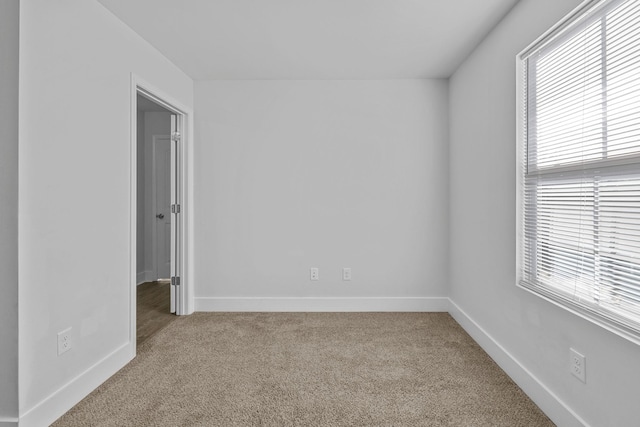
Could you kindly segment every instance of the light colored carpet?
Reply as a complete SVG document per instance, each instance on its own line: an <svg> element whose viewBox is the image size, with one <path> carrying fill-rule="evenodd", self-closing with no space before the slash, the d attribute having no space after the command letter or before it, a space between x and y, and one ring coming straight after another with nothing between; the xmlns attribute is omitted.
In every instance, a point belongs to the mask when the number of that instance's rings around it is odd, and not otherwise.
<svg viewBox="0 0 640 427"><path fill-rule="evenodd" d="M354 426L553 426L550 421L447 313L197 313L176 320L140 346L135 359L57 421L55 426Z"/></svg>

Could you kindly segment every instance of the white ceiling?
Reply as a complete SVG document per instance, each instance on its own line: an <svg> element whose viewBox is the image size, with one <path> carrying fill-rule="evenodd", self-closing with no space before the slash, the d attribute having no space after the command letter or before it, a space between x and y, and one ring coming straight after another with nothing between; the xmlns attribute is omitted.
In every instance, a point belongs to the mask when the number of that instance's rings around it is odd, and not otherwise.
<svg viewBox="0 0 640 427"><path fill-rule="evenodd" d="M97 0L195 80L224 79L387 79L448 77L479 42L518 0Z"/></svg>

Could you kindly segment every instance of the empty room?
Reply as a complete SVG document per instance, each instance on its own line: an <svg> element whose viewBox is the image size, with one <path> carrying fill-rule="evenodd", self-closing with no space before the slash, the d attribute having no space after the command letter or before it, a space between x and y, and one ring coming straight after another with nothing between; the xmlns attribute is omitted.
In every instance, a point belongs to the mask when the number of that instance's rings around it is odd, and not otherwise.
<svg viewBox="0 0 640 427"><path fill-rule="evenodd" d="M636 0L65 0L0 0L0 121L4 130L0 153L0 270L4 277L0 302L0 427L62 426L636 426L640 363L640 1Z"/></svg>

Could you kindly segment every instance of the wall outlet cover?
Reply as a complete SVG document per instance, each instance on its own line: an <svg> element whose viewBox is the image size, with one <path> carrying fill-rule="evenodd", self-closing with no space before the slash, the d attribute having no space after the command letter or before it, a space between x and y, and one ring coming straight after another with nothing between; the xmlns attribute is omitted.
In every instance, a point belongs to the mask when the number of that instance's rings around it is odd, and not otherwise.
<svg viewBox="0 0 640 427"><path fill-rule="evenodd" d="M58 347L57 345L58 352L58 356L68 351L72 348L71 333L72 328L70 327L62 331L57 334L57 339Z"/></svg>
<svg viewBox="0 0 640 427"><path fill-rule="evenodd" d="M570 372L577 378L584 383L586 383L586 357L570 347Z"/></svg>

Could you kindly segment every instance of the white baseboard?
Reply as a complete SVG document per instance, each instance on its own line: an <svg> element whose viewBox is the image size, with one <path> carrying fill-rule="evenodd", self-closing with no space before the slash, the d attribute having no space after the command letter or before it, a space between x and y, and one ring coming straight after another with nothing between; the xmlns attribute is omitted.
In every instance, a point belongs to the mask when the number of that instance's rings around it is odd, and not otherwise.
<svg viewBox="0 0 640 427"><path fill-rule="evenodd" d="M143 283L153 281L156 279L153 271L145 271L137 273L136 281L137 285L139 285Z"/></svg>
<svg viewBox="0 0 640 427"><path fill-rule="evenodd" d="M135 355L134 345L127 343L70 381L55 392L28 410L19 418L19 427L39 427L49 425L69 410L110 377L132 360Z"/></svg>
<svg viewBox="0 0 640 427"><path fill-rule="evenodd" d="M449 300L445 297L352 297L266 297L262 298L250 297L201 297L195 299L195 311L212 312L347 312L448 312Z"/></svg>
<svg viewBox="0 0 640 427"><path fill-rule="evenodd" d="M0 418L0 427L18 427L18 419L16 418Z"/></svg>
<svg viewBox="0 0 640 427"><path fill-rule="evenodd" d="M563 426L588 427L587 423L550 390L499 343L452 301L450 301L449 313L501 368L541 409L556 425Z"/></svg>

